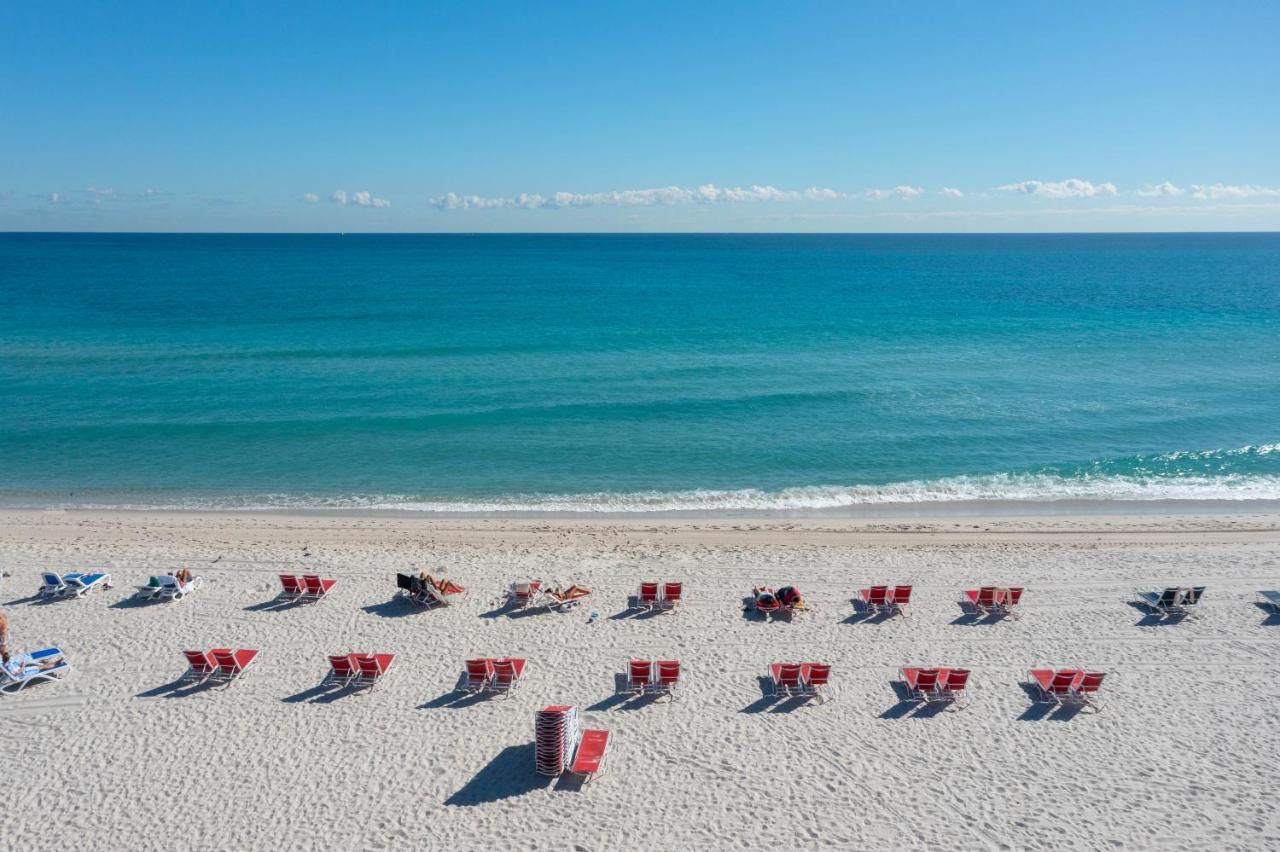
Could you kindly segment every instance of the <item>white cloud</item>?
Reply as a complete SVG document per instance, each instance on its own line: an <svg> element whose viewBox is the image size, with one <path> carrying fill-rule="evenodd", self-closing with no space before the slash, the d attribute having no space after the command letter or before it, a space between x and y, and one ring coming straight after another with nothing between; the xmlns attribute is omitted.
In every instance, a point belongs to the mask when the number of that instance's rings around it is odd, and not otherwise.
<svg viewBox="0 0 1280 852"><path fill-rule="evenodd" d="M1192 185L1192 197L1201 200L1236 199L1267 197L1280 197L1280 188L1251 185L1226 185L1219 183L1211 185Z"/></svg>
<svg viewBox="0 0 1280 852"><path fill-rule="evenodd" d="M945 197L952 198L963 198L964 194L959 188L944 187L939 190L939 194Z"/></svg>
<svg viewBox="0 0 1280 852"><path fill-rule="evenodd" d="M367 191L354 191L348 194L345 190L335 190L330 196L330 201L335 204L377 208L388 208L392 205L389 200L373 196Z"/></svg>
<svg viewBox="0 0 1280 852"><path fill-rule="evenodd" d="M55 191L51 193L48 197L48 201L52 204L56 204L60 203L61 199L60 193Z"/></svg>
<svg viewBox="0 0 1280 852"><path fill-rule="evenodd" d="M1015 192L1055 199L1100 197L1117 195L1118 191L1114 183L1106 182L1098 184L1079 179L1069 179L1056 182L1046 182L1031 180L998 186L998 190Z"/></svg>
<svg viewBox="0 0 1280 852"><path fill-rule="evenodd" d="M906 185L900 185L890 189L871 189L866 192L867 197L874 200L884 200L890 198L897 198L909 200L916 198L924 194L923 188Z"/></svg>
<svg viewBox="0 0 1280 852"><path fill-rule="evenodd" d="M1184 194L1185 190L1175 185L1168 181L1163 182L1155 185L1148 185L1137 191L1137 195L1143 197L1164 197L1179 196Z"/></svg>
<svg viewBox="0 0 1280 852"><path fill-rule="evenodd" d="M490 209L495 208L548 209L579 208L600 206L633 207L691 204L815 201L839 200L850 196L828 188L812 187L801 190L782 190L770 185L754 185L747 187L717 187L712 183L690 188L675 186L645 189L617 190L593 193L556 192L549 196L523 193L512 197L488 197L472 195L459 195L453 192L431 199L432 204L442 210Z"/></svg>
<svg viewBox="0 0 1280 852"><path fill-rule="evenodd" d="M317 203L320 199L318 195L314 193L305 193L302 197L303 201L309 204Z"/></svg>

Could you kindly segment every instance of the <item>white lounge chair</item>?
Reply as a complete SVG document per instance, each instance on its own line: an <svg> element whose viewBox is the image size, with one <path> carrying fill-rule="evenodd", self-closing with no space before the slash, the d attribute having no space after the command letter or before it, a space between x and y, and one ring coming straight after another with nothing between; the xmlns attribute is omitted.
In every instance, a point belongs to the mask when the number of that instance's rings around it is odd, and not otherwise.
<svg viewBox="0 0 1280 852"><path fill-rule="evenodd" d="M20 691L29 684L44 680L57 680L70 671L71 665L64 659L59 659L58 664L50 668L41 669L37 666L43 661L62 657L62 652L56 648L49 648L31 653L12 656L9 665L0 666L0 692L13 693ZM10 669L17 666L17 671Z"/></svg>
<svg viewBox="0 0 1280 852"><path fill-rule="evenodd" d="M155 600L160 599L179 600L201 587L203 577L195 576L187 584L181 584L175 575L168 574L156 577L157 585L140 587L136 597L146 600Z"/></svg>
<svg viewBox="0 0 1280 852"><path fill-rule="evenodd" d="M53 572L43 572L41 576L43 584L39 592L40 596L49 599L64 597L81 597L94 588L111 589L111 576L105 573L91 573L71 572L61 576Z"/></svg>

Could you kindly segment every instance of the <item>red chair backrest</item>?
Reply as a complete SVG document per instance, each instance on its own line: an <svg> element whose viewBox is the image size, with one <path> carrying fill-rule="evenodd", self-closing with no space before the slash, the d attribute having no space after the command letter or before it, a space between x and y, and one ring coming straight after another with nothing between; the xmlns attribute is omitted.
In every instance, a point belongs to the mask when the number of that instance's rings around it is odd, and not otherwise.
<svg viewBox="0 0 1280 852"><path fill-rule="evenodd" d="M216 667L216 663L211 663L203 651L189 651L182 651L192 669L198 672L207 672Z"/></svg>
<svg viewBox="0 0 1280 852"><path fill-rule="evenodd" d="M1061 670L1056 672L1049 686L1049 691L1053 693L1064 693L1069 692L1074 683L1078 672L1070 670Z"/></svg>
<svg viewBox="0 0 1280 852"><path fill-rule="evenodd" d="M1024 590L1023 587L1011 587L1007 590L1008 594L1007 603L1010 605L1018 605L1022 594Z"/></svg>
<svg viewBox="0 0 1280 852"><path fill-rule="evenodd" d="M492 665L490 659L475 659L466 661L466 669L469 679L474 680L486 680L490 677L492 670Z"/></svg>
<svg viewBox="0 0 1280 852"><path fill-rule="evenodd" d="M377 678L383 673L376 656L370 654L368 655L359 655L355 656L355 661L363 678Z"/></svg>
<svg viewBox="0 0 1280 852"><path fill-rule="evenodd" d="M655 602L658 598L659 583L655 582L642 582L640 585L639 599L643 602Z"/></svg>
<svg viewBox="0 0 1280 852"><path fill-rule="evenodd" d="M665 685L674 684L679 680L680 674L680 661L658 661L656 665L659 682Z"/></svg>
<svg viewBox="0 0 1280 852"><path fill-rule="evenodd" d="M651 661L633 661L629 662L629 678L632 683L647 683L651 681L652 675L652 665Z"/></svg>
<svg viewBox="0 0 1280 852"><path fill-rule="evenodd" d="M946 691L957 692L964 690L970 673L968 669L952 669L948 674L945 686Z"/></svg>
<svg viewBox="0 0 1280 852"><path fill-rule="evenodd" d="M976 603L980 606L991 606L995 604L996 598L996 591L995 587L980 587Z"/></svg>
<svg viewBox="0 0 1280 852"><path fill-rule="evenodd" d="M889 591L887 586L872 586L869 591L868 602L873 605L881 605L887 603Z"/></svg>
<svg viewBox="0 0 1280 852"><path fill-rule="evenodd" d="M220 669L224 672L235 672L238 668L238 663L232 651L219 649L211 651L210 654L213 658Z"/></svg>
<svg viewBox="0 0 1280 852"><path fill-rule="evenodd" d="M318 592L322 591L322 585L320 579L317 575L303 575L303 581L308 591L313 592Z"/></svg>
<svg viewBox="0 0 1280 852"><path fill-rule="evenodd" d="M820 664L812 663L808 665L808 681L810 685L815 686L827 685L829 678L830 666L825 664Z"/></svg>
<svg viewBox="0 0 1280 852"><path fill-rule="evenodd" d="M893 593L893 603L897 605L904 605L909 603L912 590L912 586L908 585L895 586Z"/></svg>
<svg viewBox="0 0 1280 852"><path fill-rule="evenodd" d="M802 667L798 664L781 664L778 673L778 679L779 683L785 686L794 686L800 683Z"/></svg>
<svg viewBox="0 0 1280 852"><path fill-rule="evenodd" d="M1105 673L1097 672L1086 672L1083 676L1077 691L1084 692L1096 692L1100 687L1105 676Z"/></svg>
<svg viewBox="0 0 1280 852"><path fill-rule="evenodd" d="M916 681L916 690L933 690L937 685L939 674L938 669L924 669L918 673Z"/></svg>
<svg viewBox="0 0 1280 852"><path fill-rule="evenodd" d="M495 680L502 682L513 682L517 677L514 664L508 660L499 660L494 662L494 674Z"/></svg>
<svg viewBox="0 0 1280 852"><path fill-rule="evenodd" d="M284 591L291 593L295 593L301 591L302 587L297 577L293 575L279 575Z"/></svg>
<svg viewBox="0 0 1280 852"><path fill-rule="evenodd" d="M328 659L334 673L340 676L349 676L355 672L355 666L350 655L329 655Z"/></svg>
<svg viewBox="0 0 1280 852"><path fill-rule="evenodd" d="M666 601L676 601L681 599L682 591L682 582L670 582L663 585L663 596Z"/></svg>

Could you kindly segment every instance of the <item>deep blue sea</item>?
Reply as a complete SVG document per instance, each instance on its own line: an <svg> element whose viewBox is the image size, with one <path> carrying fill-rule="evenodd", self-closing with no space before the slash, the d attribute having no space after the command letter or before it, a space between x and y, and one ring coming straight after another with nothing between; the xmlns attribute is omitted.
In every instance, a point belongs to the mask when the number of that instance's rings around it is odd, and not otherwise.
<svg viewBox="0 0 1280 852"><path fill-rule="evenodd" d="M474 235L42 235L0 234L0 500L3 504L581 511L795 509L981 499L1280 499L1280 234L967 236Z"/></svg>

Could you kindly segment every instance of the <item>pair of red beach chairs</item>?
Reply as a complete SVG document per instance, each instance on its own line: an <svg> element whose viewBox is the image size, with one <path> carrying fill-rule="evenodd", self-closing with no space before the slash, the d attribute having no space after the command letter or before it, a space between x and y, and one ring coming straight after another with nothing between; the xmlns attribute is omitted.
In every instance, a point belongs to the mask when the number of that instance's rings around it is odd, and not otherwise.
<svg viewBox="0 0 1280 852"><path fill-rule="evenodd" d="M680 680L681 666L680 661L674 660L651 661L647 660L633 660L629 662L625 691L630 694L641 695L648 693L666 695L673 699Z"/></svg>
<svg viewBox="0 0 1280 852"><path fill-rule="evenodd" d="M650 610L655 609L663 611L673 611L682 603L682 582L668 582L646 581L641 583L635 599L637 608Z"/></svg>
<svg viewBox="0 0 1280 852"><path fill-rule="evenodd" d="M526 664L526 659L504 658L478 658L465 661L465 669L461 687L461 691L474 694L489 693L508 695L521 683Z"/></svg>
<svg viewBox="0 0 1280 852"><path fill-rule="evenodd" d="M350 653L343 655L330 655L328 659L330 666L330 670L325 679L325 686L338 686L344 688L366 688L371 691L377 685L382 682L394 659L394 654L384 653L364 654Z"/></svg>
<svg viewBox="0 0 1280 852"><path fill-rule="evenodd" d="M320 600L326 596L336 584L337 580L321 578L317 575L278 575L282 586L281 598L288 601Z"/></svg>
<svg viewBox="0 0 1280 852"><path fill-rule="evenodd" d="M188 650L182 652L189 665L189 670L180 678L185 682L193 684L206 682L221 682L228 685L245 672L256 659L260 652L250 649L239 649L219 648L208 651Z"/></svg>
<svg viewBox="0 0 1280 852"><path fill-rule="evenodd" d="M968 608L973 612L985 615L1010 615L1016 617L1015 607L1019 604L1024 590L1022 587L1005 587L985 586L978 589L964 591L960 603Z"/></svg>
<svg viewBox="0 0 1280 852"><path fill-rule="evenodd" d="M868 612L879 614L898 614L906 617L907 613L906 609L911 599L912 585L899 585L893 586L879 585L860 589L859 594L863 609Z"/></svg>
<svg viewBox="0 0 1280 852"><path fill-rule="evenodd" d="M1033 669L1029 671L1030 678L1039 689L1042 700L1064 705L1088 706L1096 712L1102 710L1098 695L1105 677L1105 673L1066 668L1067 669Z"/></svg>
<svg viewBox="0 0 1280 852"><path fill-rule="evenodd" d="M817 697L820 703L830 698L829 686L830 665L815 663L772 663L769 668L771 694L775 697Z"/></svg>
<svg viewBox="0 0 1280 852"><path fill-rule="evenodd" d="M907 688L909 700L921 701L928 703L939 701L952 703L957 709L967 706L967 685L971 671L961 668L941 668L907 667L900 670Z"/></svg>

